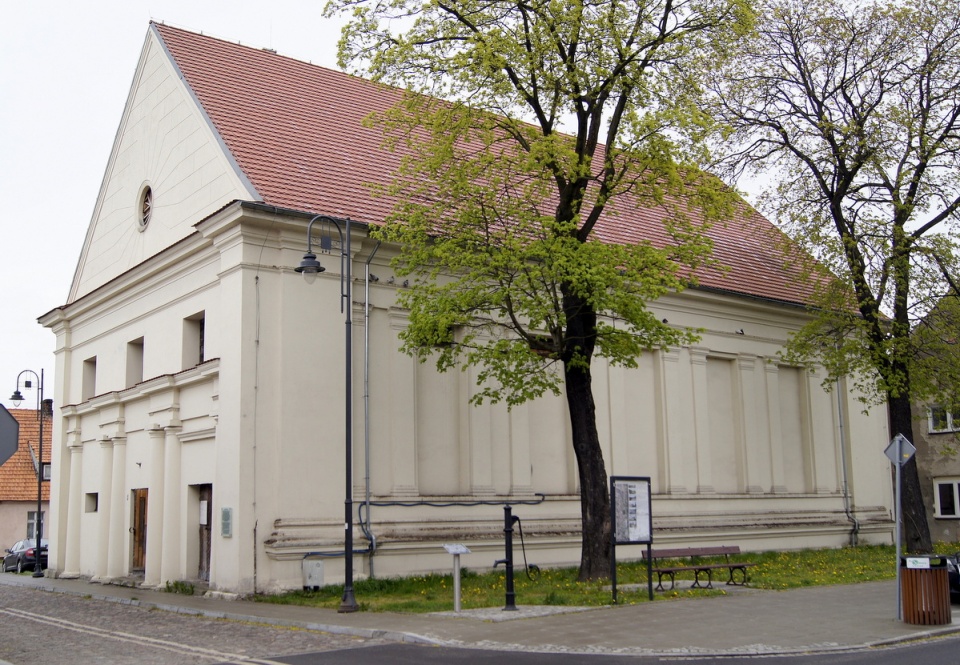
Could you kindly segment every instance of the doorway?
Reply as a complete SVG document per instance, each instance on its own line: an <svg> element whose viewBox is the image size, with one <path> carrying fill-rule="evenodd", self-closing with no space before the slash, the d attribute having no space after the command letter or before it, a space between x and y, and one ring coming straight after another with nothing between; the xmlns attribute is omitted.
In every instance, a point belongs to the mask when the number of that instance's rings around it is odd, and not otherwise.
<svg viewBox="0 0 960 665"><path fill-rule="evenodd" d="M210 578L211 543L212 501L212 484L197 485L199 497L200 512L199 529L199 558L198 577L201 581L209 582Z"/></svg>
<svg viewBox="0 0 960 665"><path fill-rule="evenodd" d="M145 568L146 542L147 532L147 516L148 488L133 489L133 517L130 531L132 535L132 554L131 571L136 572L143 572Z"/></svg>

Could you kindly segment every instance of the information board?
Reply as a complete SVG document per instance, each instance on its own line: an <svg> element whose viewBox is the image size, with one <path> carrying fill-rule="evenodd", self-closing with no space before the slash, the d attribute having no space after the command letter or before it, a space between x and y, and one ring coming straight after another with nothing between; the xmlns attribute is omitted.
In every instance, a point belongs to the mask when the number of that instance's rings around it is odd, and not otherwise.
<svg viewBox="0 0 960 665"><path fill-rule="evenodd" d="M650 544L652 539L651 493L649 477L636 477L614 476L611 479L611 506L615 544Z"/></svg>

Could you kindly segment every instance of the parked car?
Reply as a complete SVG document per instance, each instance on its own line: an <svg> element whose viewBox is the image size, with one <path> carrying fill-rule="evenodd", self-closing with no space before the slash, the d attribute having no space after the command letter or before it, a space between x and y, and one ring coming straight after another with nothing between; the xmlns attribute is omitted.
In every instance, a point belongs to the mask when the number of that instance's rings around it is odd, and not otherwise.
<svg viewBox="0 0 960 665"><path fill-rule="evenodd" d="M36 561L35 554L35 539L24 539L16 543L10 548L6 549L3 560L2 571L7 572L14 571L18 573L25 571L35 570ZM41 539L40 556L41 569L45 569L47 565L47 555L48 543L47 539Z"/></svg>
<svg viewBox="0 0 960 665"><path fill-rule="evenodd" d="M952 604L960 604L960 552L946 558L948 571L950 598Z"/></svg>

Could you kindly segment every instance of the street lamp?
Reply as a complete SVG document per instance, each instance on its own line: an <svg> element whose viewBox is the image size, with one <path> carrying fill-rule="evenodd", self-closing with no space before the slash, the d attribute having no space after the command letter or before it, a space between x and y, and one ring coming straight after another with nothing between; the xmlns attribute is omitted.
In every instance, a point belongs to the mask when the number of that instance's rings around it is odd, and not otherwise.
<svg viewBox="0 0 960 665"><path fill-rule="evenodd" d="M319 220L333 225L337 230L340 237L341 277L341 312L345 313L345 501L344 523L345 529L345 576L343 594L338 612L345 613L356 612L359 608L354 596L353 583L353 538L352 515L353 508L352 487L352 334L351 263L351 223L349 219L340 220L324 215L316 215L307 224L307 251L300 264L294 271L302 274L308 283L312 283L317 274L325 270L312 250L312 230L314 223ZM341 220L345 224L343 229L340 224Z"/></svg>
<svg viewBox="0 0 960 665"><path fill-rule="evenodd" d="M35 566L33 577L39 578L44 576L41 560L42 534L43 530L42 511L43 449L43 429L44 417L52 414L52 408L53 400L43 398L44 387L43 370L38 374L30 369L21 371L18 375L15 390L10 399L16 408L25 400L20 392L21 378L24 374L32 374L39 384L37 396L37 415L39 422L37 473L37 512L35 532ZM32 388L31 379L24 379L23 388Z"/></svg>

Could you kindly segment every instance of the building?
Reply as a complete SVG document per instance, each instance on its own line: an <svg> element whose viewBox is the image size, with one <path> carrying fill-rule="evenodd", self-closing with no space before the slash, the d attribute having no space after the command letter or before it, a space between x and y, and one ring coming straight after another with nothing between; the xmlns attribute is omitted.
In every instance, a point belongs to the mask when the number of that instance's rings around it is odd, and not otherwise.
<svg viewBox="0 0 960 665"><path fill-rule="evenodd" d="M12 409L8 411L19 423L18 447L15 453L0 466L0 548L9 547L18 540L35 537L38 502L38 486L39 434L40 424L38 411L34 409ZM50 442L51 438L49 417L44 419L43 472L44 481L50 480ZM49 482L41 482L41 517L43 521L43 537L47 539L49 495Z"/></svg>
<svg viewBox="0 0 960 665"><path fill-rule="evenodd" d="M317 282L309 286L293 272L306 249L306 222L316 213L352 219L354 369L353 496L362 509L365 531L356 530L358 574L387 576L449 567L443 543L462 542L471 548L463 564L484 569L503 556L501 502L518 500L529 559L541 565L575 564L579 555L579 501L565 406L561 399L544 399L515 408L468 405L475 372L441 374L398 352L396 336L407 316L393 304L398 284L389 265L396 248L376 246L366 232L392 209L389 199L369 197L366 184L387 181L400 156L382 149L379 132L361 125L368 112L391 107L399 92L274 53L151 23L66 304L40 318L56 334L57 382L50 567L56 574L110 581L132 577L149 586L177 580L204 580L214 589L245 593L301 587L305 554L324 552L310 570L324 584L343 579L344 499L344 330L336 246ZM884 448L888 439L885 413L865 414L847 391L824 392L820 375L775 361L785 340L804 320L805 289L765 239L773 227L753 213L716 227L717 257L732 270L704 275L700 287L656 302L656 314L677 325L704 329L699 345L646 355L634 371L597 365L594 378L608 473L650 477L657 542L723 542L757 550L845 544L855 528L862 540L890 542L892 494ZM640 237L656 211L626 211L615 228L627 239Z"/></svg>

